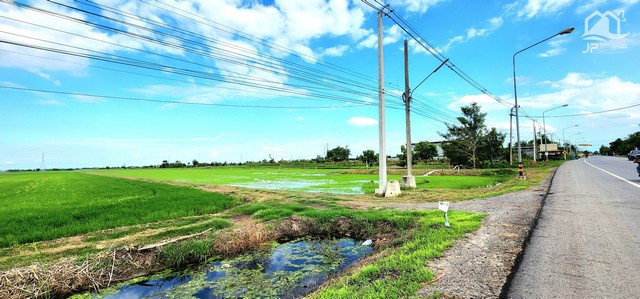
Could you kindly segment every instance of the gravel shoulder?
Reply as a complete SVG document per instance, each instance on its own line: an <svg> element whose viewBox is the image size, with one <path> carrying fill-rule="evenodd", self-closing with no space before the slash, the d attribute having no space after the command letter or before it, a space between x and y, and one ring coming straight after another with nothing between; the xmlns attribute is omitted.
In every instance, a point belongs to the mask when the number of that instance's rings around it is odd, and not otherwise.
<svg viewBox="0 0 640 299"><path fill-rule="evenodd" d="M524 191L516 192L494 197L450 204L450 210L460 210L487 213L482 226L476 231L469 234L446 251L442 257L430 262L429 267L439 279L434 283L426 286L418 292L418 297L426 298L435 293L440 294L440 298L496 298L501 297L502 290L517 262L530 232L536 221L554 175L553 172L539 185ZM408 205L397 208L416 209L435 209L437 204L419 204L414 206Z"/></svg>

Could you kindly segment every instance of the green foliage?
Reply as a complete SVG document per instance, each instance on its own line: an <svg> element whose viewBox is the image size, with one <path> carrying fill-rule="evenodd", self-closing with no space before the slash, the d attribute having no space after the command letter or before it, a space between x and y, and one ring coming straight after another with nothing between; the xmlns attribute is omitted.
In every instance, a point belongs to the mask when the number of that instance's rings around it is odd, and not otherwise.
<svg viewBox="0 0 640 299"><path fill-rule="evenodd" d="M182 242L169 244L160 248L159 253L162 262L169 265L174 268L179 269L190 264L198 264L203 262L212 256L210 249L211 245L209 241L193 239Z"/></svg>
<svg viewBox="0 0 640 299"><path fill-rule="evenodd" d="M311 298L406 298L415 296L416 292L428 281L435 276L428 270L427 261L433 258L441 256L444 250L453 244L453 240L463 237L465 233L472 231L480 227L482 219L485 215L454 211L449 211L449 217L451 224L451 228L445 228L443 224L442 213L438 211L424 212L418 219L419 227L412 231L412 235L401 242L398 248L390 249L387 255L378 259L371 264L357 269L350 275L344 276L336 282L316 293L312 294Z"/></svg>
<svg viewBox="0 0 640 299"><path fill-rule="evenodd" d="M505 177L502 175L488 175L486 176L441 176L419 177L416 178L416 184L418 189L455 189L465 189L482 188L495 185L504 181Z"/></svg>
<svg viewBox="0 0 640 299"><path fill-rule="evenodd" d="M503 158L504 153L502 145L505 138L505 134L498 133L493 127L489 132L485 124L486 113L481 113L478 105L474 102L469 106L462 107L461 110L464 116L456 118L461 125L446 124L448 131L442 135L448 142L442 146L446 156L451 159L454 164L462 164L466 165L470 162L473 168L476 168L480 159L485 159L490 160Z"/></svg>
<svg viewBox="0 0 640 299"><path fill-rule="evenodd" d="M401 145L400 150L401 148L401 154L397 154L398 160L399 161L395 164L398 166L402 167L406 167L407 165L407 150L405 145ZM412 165L414 165L416 164L416 160L414 159L412 159ZM412 156L414 154L413 150L412 152Z"/></svg>
<svg viewBox="0 0 640 299"><path fill-rule="evenodd" d="M444 155L450 160L451 164L456 165L470 165L471 161L470 157L467 152L461 149L459 144L454 142L445 142L441 144L441 146L444 152Z"/></svg>
<svg viewBox="0 0 640 299"><path fill-rule="evenodd" d="M640 131L631 134L627 136L624 140L620 138L618 138L609 144L609 152L615 155L625 155L632 150L637 149L635 148L640 148ZM602 148L601 151L602 154Z"/></svg>
<svg viewBox="0 0 640 299"><path fill-rule="evenodd" d="M363 155L358 156L357 159L363 162L368 168L371 165L375 164L378 160L378 155L372 150L364 150L362 154Z"/></svg>
<svg viewBox="0 0 640 299"><path fill-rule="evenodd" d="M248 215L250 216L260 211L270 209L270 205L258 203L254 203L250 204L246 204L235 207L229 210L229 214L234 215Z"/></svg>
<svg viewBox="0 0 640 299"><path fill-rule="evenodd" d="M350 153L350 149L348 149L348 146L344 147L339 146L335 148L328 151L326 155L326 160L327 160L335 162L347 161L349 159Z"/></svg>
<svg viewBox="0 0 640 299"><path fill-rule="evenodd" d="M477 157L479 161L488 161L489 163L484 162L480 165L484 168L492 167L492 163L495 161L504 161L508 160L508 149L502 148L506 138L506 134L497 132L496 128L491 128L488 132L484 139L479 146L477 152Z"/></svg>
<svg viewBox="0 0 640 299"><path fill-rule="evenodd" d="M428 162L427 161L432 159L437 156L437 149L436 145L432 144L427 141L423 141L419 142L414 145L414 149L415 153L414 152L413 159L415 160L419 160L424 163Z"/></svg>
<svg viewBox="0 0 640 299"><path fill-rule="evenodd" d="M291 216L297 213L303 212L311 209L310 207L295 203L286 204L282 204L275 202L269 202L267 203L246 204L232 209L228 212L233 215L248 215L264 221L273 220Z"/></svg>
<svg viewBox="0 0 640 299"><path fill-rule="evenodd" d="M236 205L239 201L229 196L197 190L192 188L173 186L164 184L90 175L77 172L32 172L28 173L10 173L0 174L0 247L4 247L38 241L49 240L113 228L153 222L188 216L216 213Z"/></svg>

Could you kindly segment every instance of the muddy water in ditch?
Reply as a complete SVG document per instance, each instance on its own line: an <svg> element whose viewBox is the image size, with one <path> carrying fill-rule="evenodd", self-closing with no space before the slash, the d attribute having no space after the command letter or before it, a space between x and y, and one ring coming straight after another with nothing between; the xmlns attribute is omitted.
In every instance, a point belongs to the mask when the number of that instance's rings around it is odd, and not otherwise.
<svg viewBox="0 0 640 299"><path fill-rule="evenodd" d="M104 298L261 298L297 298L309 293L316 289L331 276L338 273L372 251L371 247L363 246L361 241L347 238L330 240L300 240L276 245L269 251L242 256L231 260L218 261L211 264L202 272L145 281L120 287L115 294L109 295Z"/></svg>

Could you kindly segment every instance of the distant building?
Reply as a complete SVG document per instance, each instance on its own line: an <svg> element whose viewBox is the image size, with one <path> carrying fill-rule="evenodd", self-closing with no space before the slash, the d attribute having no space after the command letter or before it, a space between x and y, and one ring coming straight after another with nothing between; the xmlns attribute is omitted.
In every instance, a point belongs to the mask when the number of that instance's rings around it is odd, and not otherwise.
<svg viewBox="0 0 640 299"><path fill-rule="evenodd" d="M437 154L436 157L432 158L435 160L440 160L446 158L442 146L442 144L447 141L433 141L435 142L430 142L430 143L435 145L437 150Z"/></svg>

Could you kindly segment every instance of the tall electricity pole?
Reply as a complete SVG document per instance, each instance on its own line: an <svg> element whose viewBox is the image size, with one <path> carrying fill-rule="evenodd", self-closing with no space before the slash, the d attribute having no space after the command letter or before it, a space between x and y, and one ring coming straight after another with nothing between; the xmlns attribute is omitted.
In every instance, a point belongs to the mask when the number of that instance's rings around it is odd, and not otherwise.
<svg viewBox="0 0 640 299"><path fill-rule="evenodd" d="M411 134L410 115L410 111L411 93L409 85L409 74L408 51L408 42L405 38L404 43L404 61L405 67L404 71L405 81L405 91L403 95L403 100L405 103L406 131L406 152L407 172L407 176L403 178L403 185L412 188L416 187L415 177L412 176L412 151Z"/></svg>
<svg viewBox="0 0 640 299"><path fill-rule="evenodd" d="M40 167L40 171L45 171L47 170L46 167L44 153L43 151L42 155L42 159Z"/></svg>
<svg viewBox="0 0 640 299"><path fill-rule="evenodd" d="M536 132L536 128L535 124L536 122L537 121L533 120L533 155L533 160L535 163L537 158L536 147L536 139L537 137Z"/></svg>
<svg viewBox="0 0 640 299"><path fill-rule="evenodd" d="M377 195L384 195L386 190L387 182L386 148L385 119L384 85L384 70L383 47L382 22L382 11L379 11L377 15L378 19L378 64L379 86L379 160L379 188L375 190Z"/></svg>

